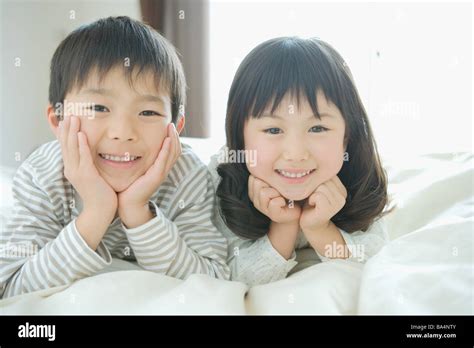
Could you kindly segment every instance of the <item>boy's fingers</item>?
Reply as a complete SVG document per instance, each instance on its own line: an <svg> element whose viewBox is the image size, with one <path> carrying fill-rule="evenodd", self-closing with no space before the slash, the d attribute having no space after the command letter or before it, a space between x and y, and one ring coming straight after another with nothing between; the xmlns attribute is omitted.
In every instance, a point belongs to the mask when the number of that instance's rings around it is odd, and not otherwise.
<svg viewBox="0 0 474 348"><path fill-rule="evenodd" d="M70 165L77 166L80 160L79 155L78 142L78 138L77 134L80 126L78 117L71 116L69 121L68 142L68 150L70 162Z"/></svg>
<svg viewBox="0 0 474 348"><path fill-rule="evenodd" d="M164 174L168 173L171 168L177 160L179 157L181 153L181 144L180 144L177 132L174 126L174 124L173 123L170 127L169 125L170 131L170 142L171 140L170 147L170 151L166 168L166 173Z"/></svg>
<svg viewBox="0 0 474 348"><path fill-rule="evenodd" d="M165 177L174 164L177 158L176 157L176 144L173 138L168 138L168 148L165 150L167 151L166 164L164 168L164 173Z"/></svg>
<svg viewBox="0 0 474 348"><path fill-rule="evenodd" d="M63 159L65 167L70 165L70 157L68 139L70 123L70 117L65 115L62 122L62 136L61 134L62 142Z"/></svg>
<svg viewBox="0 0 474 348"><path fill-rule="evenodd" d="M157 158L153 167L156 168L155 176L161 179L161 176L164 175L164 172L166 168L166 164L169 157L170 138L166 137L163 142L162 148L161 148Z"/></svg>
<svg viewBox="0 0 474 348"><path fill-rule="evenodd" d="M173 131L175 135L176 143L176 160L180 157L182 152L182 148L180 140L179 135L174 125L173 126Z"/></svg>
<svg viewBox="0 0 474 348"><path fill-rule="evenodd" d="M93 162L90 151L86 134L83 132L79 132L77 133L78 143L78 149L80 157L80 159L79 160L81 164L87 163L91 163Z"/></svg>
<svg viewBox="0 0 474 348"><path fill-rule="evenodd" d="M61 148L61 149L63 156L63 161L65 165L67 161L67 159L65 146L64 135L64 122L63 120L59 122L59 140L58 138Z"/></svg>

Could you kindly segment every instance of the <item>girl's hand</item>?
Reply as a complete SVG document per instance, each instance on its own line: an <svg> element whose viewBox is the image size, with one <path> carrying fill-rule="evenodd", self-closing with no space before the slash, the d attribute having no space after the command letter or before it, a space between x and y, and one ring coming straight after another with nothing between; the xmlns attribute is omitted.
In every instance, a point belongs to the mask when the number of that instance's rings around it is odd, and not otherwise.
<svg viewBox="0 0 474 348"><path fill-rule="evenodd" d="M58 139L60 143L64 165L64 174L83 200L84 209L102 212L102 215L112 220L117 210L117 196L115 192L99 173L93 162L86 135L85 133L80 131L80 118L76 116L65 116L63 121L59 123L59 134Z"/></svg>
<svg viewBox="0 0 474 348"><path fill-rule="evenodd" d="M265 182L249 174L248 187L248 191L249 197L256 209L268 217L274 222L281 224L285 224L299 220L301 213L300 205L294 204L289 205L279 192Z"/></svg>
<svg viewBox="0 0 474 348"><path fill-rule="evenodd" d="M300 220L300 227L305 233L323 228L328 226L331 218L341 210L345 204L347 196L347 191L337 175L336 176L320 185L309 198L307 204L303 209Z"/></svg>
<svg viewBox="0 0 474 348"><path fill-rule="evenodd" d="M181 154L182 151L179 136L173 124L168 124L167 135L164 141L155 161L148 170L124 191L118 194L119 215L122 220L128 215L133 215L133 211L143 209L143 207L148 207L148 200L159 187L166 178L169 172Z"/></svg>

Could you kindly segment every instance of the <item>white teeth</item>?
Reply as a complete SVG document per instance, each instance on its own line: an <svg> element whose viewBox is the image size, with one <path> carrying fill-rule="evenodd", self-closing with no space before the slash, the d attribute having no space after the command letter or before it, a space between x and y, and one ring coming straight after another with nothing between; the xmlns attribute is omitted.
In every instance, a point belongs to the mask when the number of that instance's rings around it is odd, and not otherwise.
<svg viewBox="0 0 474 348"><path fill-rule="evenodd" d="M304 171L306 172L294 173L290 173L283 170L277 169L277 172L286 177L293 178L300 178L309 174L313 171L312 170Z"/></svg>
<svg viewBox="0 0 474 348"><path fill-rule="evenodd" d="M107 160L109 160L119 162L127 162L136 160L136 159L140 157L136 156L128 156L130 155L124 156L116 156L105 154L100 154L101 157Z"/></svg>

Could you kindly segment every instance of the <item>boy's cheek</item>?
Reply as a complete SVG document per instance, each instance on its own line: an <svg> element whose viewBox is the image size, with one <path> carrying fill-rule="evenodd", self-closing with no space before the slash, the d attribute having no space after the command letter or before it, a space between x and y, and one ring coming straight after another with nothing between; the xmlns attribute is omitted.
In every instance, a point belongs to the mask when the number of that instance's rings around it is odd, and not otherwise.
<svg viewBox="0 0 474 348"><path fill-rule="evenodd" d="M146 155L144 164L142 170L145 172L154 164L157 159L159 154L161 150L161 146L158 150L151 151Z"/></svg>

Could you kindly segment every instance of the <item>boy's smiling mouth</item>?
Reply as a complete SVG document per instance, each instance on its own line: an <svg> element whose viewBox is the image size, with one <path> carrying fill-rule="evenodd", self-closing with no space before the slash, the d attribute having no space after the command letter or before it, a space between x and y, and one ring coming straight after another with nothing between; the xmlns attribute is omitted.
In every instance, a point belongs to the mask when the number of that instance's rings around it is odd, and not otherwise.
<svg viewBox="0 0 474 348"><path fill-rule="evenodd" d="M99 154L99 158L102 163L112 167L125 169L134 167L140 160L142 158L141 156L133 155L129 155L128 153L124 156L114 154L100 153Z"/></svg>
<svg viewBox="0 0 474 348"><path fill-rule="evenodd" d="M141 158L141 156L131 155L127 154L124 156L111 154L103 153L99 153L99 156L104 159L116 162L127 162L134 161Z"/></svg>

